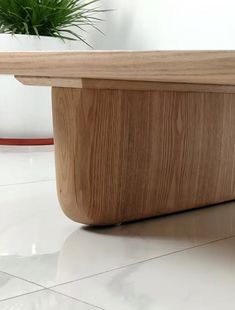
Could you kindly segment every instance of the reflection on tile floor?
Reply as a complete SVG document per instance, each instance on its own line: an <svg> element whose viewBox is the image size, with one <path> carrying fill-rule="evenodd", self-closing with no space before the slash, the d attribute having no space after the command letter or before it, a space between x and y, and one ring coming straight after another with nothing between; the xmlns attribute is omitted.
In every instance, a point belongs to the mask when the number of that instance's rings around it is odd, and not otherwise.
<svg viewBox="0 0 235 310"><path fill-rule="evenodd" d="M163 257L122 269L84 280L75 282L56 288L56 290L73 297L82 299L97 305L106 309L119 310L140 310L144 309L153 310L163 310L167 309L184 310L199 310L203 309L210 310L234 309L235 301L235 282L234 278L235 272L235 237L192 249Z"/></svg>
<svg viewBox="0 0 235 310"><path fill-rule="evenodd" d="M92 309L90 305L80 304L72 299L48 291L37 293L27 294L43 287L50 288L107 310L144 309L200 309L223 309L215 307L222 305L223 295L227 299L224 304L227 310L234 301L225 291L230 292L234 287L231 278L235 276L235 267L234 240L215 241L235 236L235 202L183 213L114 227L96 229L75 223L65 217L59 206L54 178L54 156L52 147L29 148L24 150L12 147L4 150L0 146L0 172L2 168L4 173L0 175L0 271L8 273L0 275L0 300L23 294L27 295L0 302L0 309L47 309ZM216 283L215 277L220 277L223 287L219 301L219 287ZM212 303L212 288L218 296L216 305ZM19 164L19 170L11 168ZM218 256L213 262L213 255ZM171 294L173 303L169 299ZM22 305L17 308L13 305ZM213 245L215 250L211 252ZM200 287L200 281L204 281Z"/></svg>

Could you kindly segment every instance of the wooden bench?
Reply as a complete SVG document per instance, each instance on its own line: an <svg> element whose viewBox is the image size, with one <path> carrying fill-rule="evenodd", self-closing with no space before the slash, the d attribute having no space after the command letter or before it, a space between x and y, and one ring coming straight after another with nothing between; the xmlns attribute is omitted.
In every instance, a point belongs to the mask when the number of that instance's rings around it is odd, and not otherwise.
<svg viewBox="0 0 235 310"><path fill-rule="evenodd" d="M0 74L12 74L21 82L27 85L43 85L52 87L52 97L58 196L64 212L73 220L87 224L98 225L115 224L205 206L235 199L235 51L169 52L130 52L92 51L90 52L36 52L0 53Z"/></svg>

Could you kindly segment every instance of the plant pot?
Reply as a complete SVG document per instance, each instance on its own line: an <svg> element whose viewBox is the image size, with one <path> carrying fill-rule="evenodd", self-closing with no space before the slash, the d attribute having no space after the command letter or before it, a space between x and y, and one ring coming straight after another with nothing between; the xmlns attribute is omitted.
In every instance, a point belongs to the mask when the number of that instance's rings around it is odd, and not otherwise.
<svg viewBox="0 0 235 310"><path fill-rule="evenodd" d="M1 91L0 104L0 139L5 138L0 141L11 141L8 139L25 139L29 138L34 139L41 138L45 139L53 137L51 106L51 98L50 89L46 87L26 87L22 85L11 76L0 76L0 87ZM49 37L42 37L23 35L0 34L0 51L21 51L64 50L76 50L87 49L82 42L74 41L63 41L57 38Z"/></svg>

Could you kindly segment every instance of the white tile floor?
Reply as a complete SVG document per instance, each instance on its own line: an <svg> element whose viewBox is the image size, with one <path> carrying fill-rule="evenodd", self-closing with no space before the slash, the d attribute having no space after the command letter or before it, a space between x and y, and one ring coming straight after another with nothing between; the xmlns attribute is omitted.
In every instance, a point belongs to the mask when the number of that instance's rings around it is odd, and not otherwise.
<svg viewBox="0 0 235 310"><path fill-rule="evenodd" d="M56 194L53 147L0 147L0 310L90 310L95 309L116 310L216 310L235 309L235 203L229 203L209 208L114 227L94 229L73 222L66 218L60 209Z"/></svg>

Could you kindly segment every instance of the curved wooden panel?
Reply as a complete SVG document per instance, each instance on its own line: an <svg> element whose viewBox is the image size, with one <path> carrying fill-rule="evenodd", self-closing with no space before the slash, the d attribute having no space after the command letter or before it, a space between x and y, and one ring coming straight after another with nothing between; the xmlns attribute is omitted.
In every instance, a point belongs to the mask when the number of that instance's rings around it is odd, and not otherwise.
<svg viewBox="0 0 235 310"><path fill-rule="evenodd" d="M113 90L53 88L53 109L57 175L58 196L64 212L75 221L96 225L115 224L204 206L235 199L235 94L209 93L188 93L184 92Z"/></svg>

